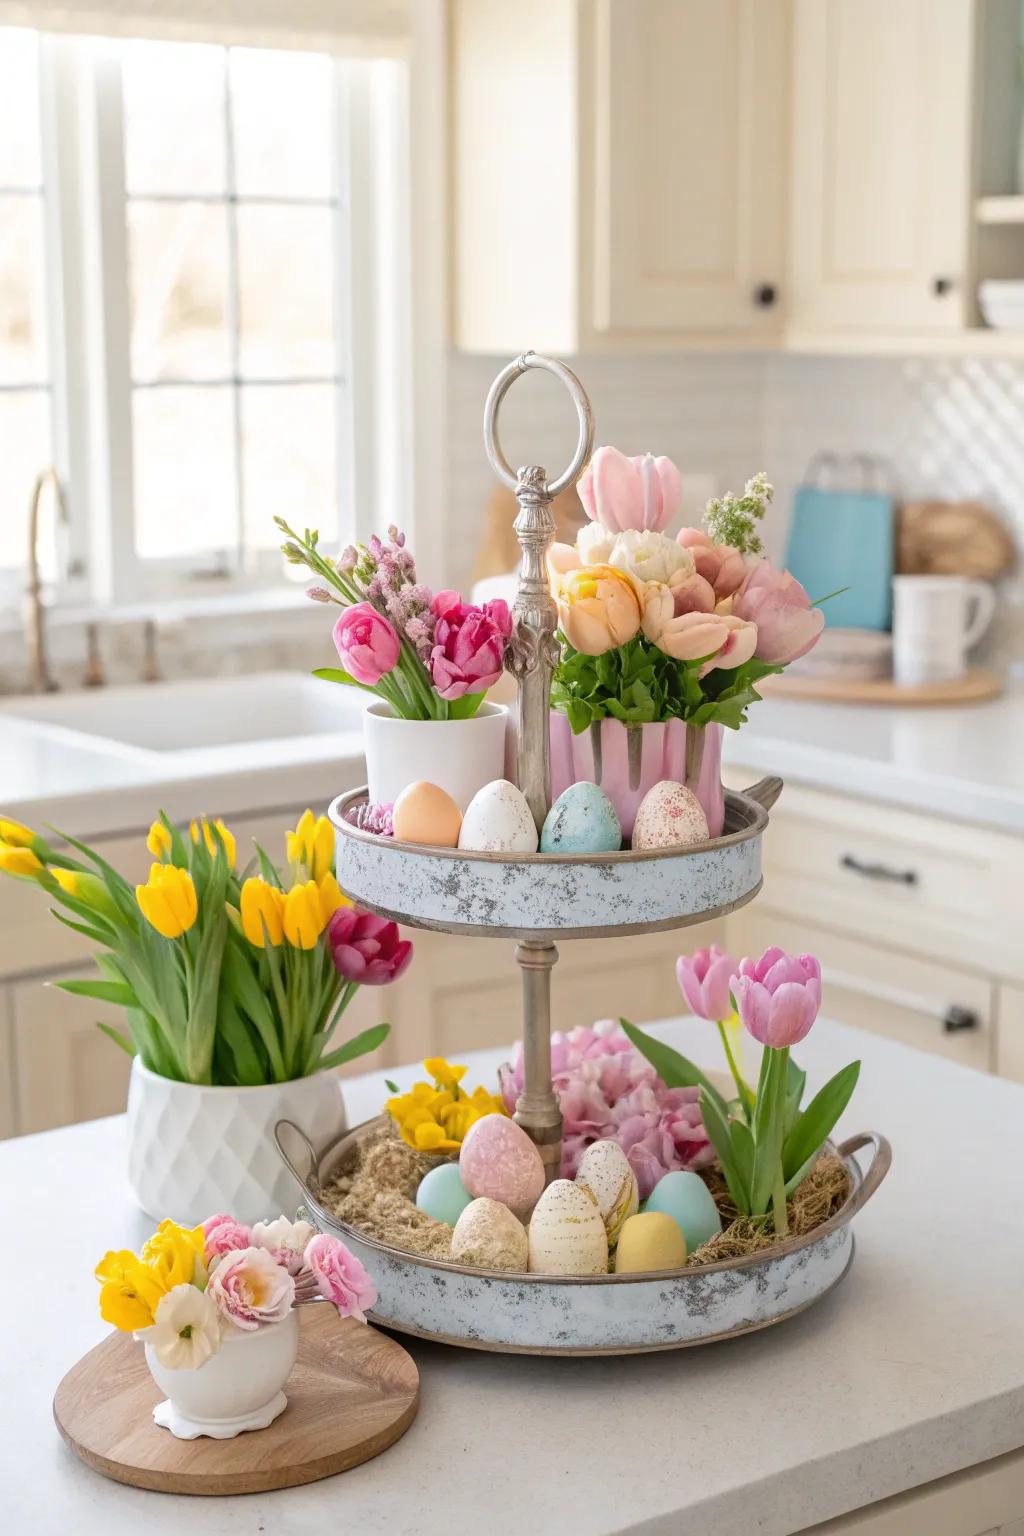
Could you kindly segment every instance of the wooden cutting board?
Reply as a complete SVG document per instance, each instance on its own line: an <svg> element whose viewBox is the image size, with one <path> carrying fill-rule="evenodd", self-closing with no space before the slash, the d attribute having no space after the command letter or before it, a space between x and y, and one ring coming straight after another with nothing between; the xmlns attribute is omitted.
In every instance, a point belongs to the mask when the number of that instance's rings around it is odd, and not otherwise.
<svg viewBox="0 0 1024 1536"><path fill-rule="evenodd" d="M824 701L911 706L942 705L994 699L1003 692L1003 683L996 674L981 668L969 669L962 678L952 682L925 684L914 687L899 686L892 678L866 679L780 674L767 676L756 685L763 696Z"/></svg>
<svg viewBox="0 0 1024 1536"><path fill-rule="evenodd" d="M323 1302L300 1309L300 1342L297 1363L285 1388L289 1406L267 1429L242 1433L232 1440L180 1440L153 1423L152 1409L164 1396L148 1372L142 1346L126 1333L114 1333L82 1358L61 1382L54 1400L54 1416L61 1434L78 1456L96 1470L117 1481L155 1491L204 1495L226 1495L273 1490L310 1482L342 1472L376 1456L399 1439L415 1418L420 1393L417 1366L404 1348L389 1337L351 1319L340 1320L334 1308Z"/></svg>

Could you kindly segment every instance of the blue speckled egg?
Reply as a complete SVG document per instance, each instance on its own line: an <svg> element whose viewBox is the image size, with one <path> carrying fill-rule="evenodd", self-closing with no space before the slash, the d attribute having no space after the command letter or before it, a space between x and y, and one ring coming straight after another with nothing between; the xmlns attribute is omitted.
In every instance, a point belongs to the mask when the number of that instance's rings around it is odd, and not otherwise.
<svg viewBox="0 0 1024 1536"><path fill-rule="evenodd" d="M689 1253L722 1230L721 1218L714 1201L705 1183L695 1172L675 1171L667 1174L657 1183L642 1209L647 1212L659 1212L671 1216L682 1230Z"/></svg>
<svg viewBox="0 0 1024 1536"><path fill-rule="evenodd" d="M429 1170L420 1183L416 1196L416 1206L435 1220L454 1227L463 1210L471 1203L473 1197L466 1190L460 1175L458 1164L453 1162L441 1164Z"/></svg>
<svg viewBox="0 0 1024 1536"><path fill-rule="evenodd" d="M619 852L622 843L621 826L613 804L605 792L595 783L582 781L570 785L551 806L543 826L540 843L540 852L570 854Z"/></svg>

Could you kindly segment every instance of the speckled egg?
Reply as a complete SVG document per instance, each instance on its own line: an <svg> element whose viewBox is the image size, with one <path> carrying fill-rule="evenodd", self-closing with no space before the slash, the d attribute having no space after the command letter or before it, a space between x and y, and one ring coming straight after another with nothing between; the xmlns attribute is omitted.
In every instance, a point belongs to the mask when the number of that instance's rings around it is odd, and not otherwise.
<svg viewBox="0 0 1024 1536"><path fill-rule="evenodd" d="M602 1274L607 1273L609 1250L604 1223L593 1195L586 1186L562 1178L551 1183L544 1191L536 1205L529 1226L529 1271L536 1273L573 1275Z"/></svg>
<svg viewBox="0 0 1024 1536"><path fill-rule="evenodd" d="M644 1205L644 1212L660 1212L668 1215L676 1222L684 1236L688 1251L692 1251L722 1230L721 1217L706 1184L696 1173L688 1171L674 1171L663 1176L656 1185Z"/></svg>
<svg viewBox="0 0 1024 1536"><path fill-rule="evenodd" d="M515 1121L495 1112L478 1119L464 1136L459 1159L459 1170L464 1186L472 1197L486 1197L506 1205L521 1221L527 1217L541 1195L545 1181L544 1165L536 1146Z"/></svg>
<svg viewBox="0 0 1024 1536"><path fill-rule="evenodd" d="M586 1149L577 1169L576 1182L586 1187L594 1197L605 1225L609 1245L614 1247L623 1223L638 1210L639 1198L636 1178L625 1154L617 1142L610 1140L600 1140Z"/></svg>
<svg viewBox="0 0 1024 1536"><path fill-rule="evenodd" d="M463 1184L457 1163L443 1163L429 1170L423 1178L417 1190L415 1203L417 1207L435 1220L454 1227L462 1213L471 1202L472 1197Z"/></svg>
<svg viewBox="0 0 1024 1536"><path fill-rule="evenodd" d="M614 807L607 794L596 784L582 781L571 785L560 795L551 807L544 822L540 842L540 851L544 853L580 854L615 852L621 848L622 838L620 822Z"/></svg>
<svg viewBox="0 0 1024 1536"><path fill-rule="evenodd" d="M690 845L704 841L710 836L706 815L695 794L680 783L670 780L664 780L655 784L644 797L637 811L632 836L632 849L648 849Z"/></svg>
<svg viewBox="0 0 1024 1536"><path fill-rule="evenodd" d="M405 786L395 801L392 813L393 832L396 840L442 847L454 847L458 845L462 817L458 805L442 788L428 781L417 781Z"/></svg>
<svg viewBox="0 0 1024 1536"><path fill-rule="evenodd" d="M474 795L465 812L458 842L459 849L507 854L536 852L538 841L536 826L527 802L521 791L508 780L500 779L485 785Z"/></svg>
<svg viewBox="0 0 1024 1536"><path fill-rule="evenodd" d="M634 1215L625 1222L621 1230L615 1256L615 1273L637 1273L682 1267L686 1262L687 1246L681 1230L671 1216L660 1212L648 1212Z"/></svg>
<svg viewBox="0 0 1024 1536"><path fill-rule="evenodd" d="M458 1217L452 1237L451 1261L477 1267L508 1271L526 1272L528 1260L528 1239L525 1227L506 1206L495 1200L484 1197L473 1200Z"/></svg>

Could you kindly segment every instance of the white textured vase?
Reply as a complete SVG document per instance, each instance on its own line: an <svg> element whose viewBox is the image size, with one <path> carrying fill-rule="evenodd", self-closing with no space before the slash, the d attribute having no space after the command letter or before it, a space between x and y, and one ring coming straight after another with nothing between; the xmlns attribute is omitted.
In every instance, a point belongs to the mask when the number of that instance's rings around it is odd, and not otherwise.
<svg viewBox="0 0 1024 1536"><path fill-rule="evenodd" d="M479 788L505 775L505 735L507 711L504 706L484 702L471 719L442 721L404 720L395 717L387 703L376 701L368 704L364 716L364 740L370 801L376 804L391 805L408 784L422 780L436 784L448 793L463 812Z"/></svg>
<svg viewBox="0 0 1024 1536"><path fill-rule="evenodd" d="M299 1338L298 1312L294 1307L281 1322L265 1325L253 1331L234 1330L224 1335L218 1352L196 1370L173 1370L161 1365L151 1345L145 1344L146 1362L157 1385L168 1397L153 1409L153 1420L179 1438L192 1439L204 1436L221 1439L231 1438L244 1431L267 1427L288 1405L283 1389L297 1358Z"/></svg>
<svg viewBox="0 0 1024 1536"><path fill-rule="evenodd" d="M170 1218L189 1227L223 1211L248 1224L295 1209L295 1185L280 1159L273 1140L273 1127L280 1118L289 1118L303 1130L318 1151L348 1127L339 1079L329 1071L283 1083L254 1087L212 1087L182 1083L157 1075L134 1059L127 1104L129 1181L140 1207L155 1220Z"/></svg>

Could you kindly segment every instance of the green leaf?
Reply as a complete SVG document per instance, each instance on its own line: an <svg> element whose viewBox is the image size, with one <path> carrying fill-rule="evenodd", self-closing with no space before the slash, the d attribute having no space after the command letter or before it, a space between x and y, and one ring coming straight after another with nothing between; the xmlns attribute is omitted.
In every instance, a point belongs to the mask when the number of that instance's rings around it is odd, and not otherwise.
<svg viewBox="0 0 1024 1536"><path fill-rule="evenodd" d="M260 873L264 880L278 889L282 888L280 877L274 864L260 844L254 842Z"/></svg>
<svg viewBox="0 0 1024 1536"><path fill-rule="evenodd" d="M127 1037L114 1027L102 1021L96 1021L96 1027L101 1031L131 1057L137 1055L134 1045Z"/></svg>
<svg viewBox="0 0 1024 1536"><path fill-rule="evenodd" d="M817 1160L820 1151L819 1147L794 1174L785 1181L784 1192L787 1199L799 1186L811 1171Z"/></svg>
<svg viewBox="0 0 1024 1536"><path fill-rule="evenodd" d="M859 1077L861 1063L857 1061L841 1069L815 1096L797 1119L785 1142L783 1153L783 1171L787 1181L818 1151L831 1132L849 1102Z"/></svg>
<svg viewBox="0 0 1024 1536"><path fill-rule="evenodd" d="M669 1046L647 1034L625 1019L619 1019L620 1025L633 1045L640 1051L653 1066L668 1088L700 1086L713 1100L723 1119L727 1119L728 1111L725 1099L696 1065Z"/></svg>
<svg viewBox="0 0 1024 1536"><path fill-rule="evenodd" d="M749 1192L753 1177L754 1155L754 1142L750 1128L745 1121L737 1116L728 1120L728 1124L734 1160L736 1164L738 1176L745 1191Z"/></svg>
<svg viewBox="0 0 1024 1536"><path fill-rule="evenodd" d="M338 684L354 687L373 695L377 695L377 690L373 687L360 683L343 669L334 667L326 667L313 670L312 676Z"/></svg>
<svg viewBox="0 0 1024 1536"><path fill-rule="evenodd" d="M369 1028L353 1038L337 1049L321 1057L317 1065L319 1069L333 1069L379 1048L390 1032L390 1024L382 1023Z"/></svg>
<svg viewBox="0 0 1024 1536"><path fill-rule="evenodd" d="M764 1053L753 1122L754 1153L750 1203L753 1216L766 1213L769 1207L779 1170L783 1136L782 1115L780 1111L780 1083L784 1084L787 1058L785 1051L766 1047Z"/></svg>
<svg viewBox="0 0 1024 1536"><path fill-rule="evenodd" d="M400 1091L399 1086L389 1079L385 1079L385 1086L391 1094L398 1094Z"/></svg>
<svg viewBox="0 0 1024 1536"><path fill-rule="evenodd" d="M716 1152L734 1204L741 1215L749 1215L751 1209L748 1179L744 1176L743 1156L737 1157L732 1138L737 1122L731 1122L722 1114L718 1105L706 1089L702 1088L700 1096L700 1108L705 1129Z"/></svg>
<svg viewBox="0 0 1024 1536"><path fill-rule="evenodd" d="M786 1108L785 1133L787 1137L792 1128L798 1115L806 1081L806 1072L799 1068L791 1056L787 1063Z"/></svg>
<svg viewBox="0 0 1024 1536"><path fill-rule="evenodd" d="M51 983L55 988L74 995L111 1003L117 1006L129 1008L138 1006L138 1001L132 988L125 983L100 980L67 980Z"/></svg>
<svg viewBox="0 0 1024 1536"><path fill-rule="evenodd" d="M87 924L74 921L56 909L50 908L51 915L69 929L78 933L98 944L105 944L110 942L109 934L104 934L98 929Z"/></svg>
<svg viewBox="0 0 1024 1536"><path fill-rule="evenodd" d="M458 699L447 701L448 715L449 720L462 720L472 718L477 712L485 697L485 690L477 693L467 694Z"/></svg>

